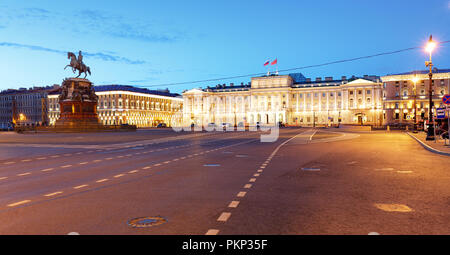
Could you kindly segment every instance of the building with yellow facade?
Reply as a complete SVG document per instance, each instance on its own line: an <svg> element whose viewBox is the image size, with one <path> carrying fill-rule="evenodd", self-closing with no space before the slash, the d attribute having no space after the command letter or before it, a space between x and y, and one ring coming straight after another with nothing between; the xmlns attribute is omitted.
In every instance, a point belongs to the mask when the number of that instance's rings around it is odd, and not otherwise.
<svg viewBox="0 0 450 255"><path fill-rule="evenodd" d="M423 123L423 121L428 119L429 99L429 90L430 82L427 69L423 71L415 71L403 73L387 75L381 77L383 84L383 105L386 124L412 124L414 120L414 112L416 112L416 119L417 123ZM443 96L450 93L450 69L435 69L433 70L432 83L432 100L435 107L445 107L442 101ZM414 108L414 100L416 103Z"/></svg>
<svg viewBox="0 0 450 255"><path fill-rule="evenodd" d="M251 83L238 85L219 85L212 87L192 89L183 92L183 125L195 124L200 125L227 123L231 125L239 125L243 124L256 125L257 123L273 125L280 122L289 125L306 126L339 124L369 124L379 126L383 124L382 107L382 84L377 76L365 76L361 78L353 77L348 79L344 76L340 79L336 80L331 77L317 78L313 81L299 73L286 75L273 75L251 78Z"/></svg>
<svg viewBox="0 0 450 255"><path fill-rule="evenodd" d="M105 125L117 125L126 124L135 125L138 127L155 127L160 123L164 123L168 126L176 125L180 124L183 100L179 94L171 93L167 90L151 90L124 85L103 85L94 87L95 93L98 97L97 112L100 122ZM48 106L50 123L52 126L59 117L59 92L48 94L49 103Z"/></svg>

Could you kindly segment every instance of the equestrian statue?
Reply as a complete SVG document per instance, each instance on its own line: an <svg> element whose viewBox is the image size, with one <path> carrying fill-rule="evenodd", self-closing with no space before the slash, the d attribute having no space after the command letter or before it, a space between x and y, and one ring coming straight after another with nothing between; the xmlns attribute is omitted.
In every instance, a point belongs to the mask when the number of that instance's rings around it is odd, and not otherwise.
<svg viewBox="0 0 450 255"><path fill-rule="evenodd" d="M85 77L83 78L86 78L88 72L90 76L91 74L91 72L89 66L87 66L83 63L82 59L83 60L82 52L80 51L79 50L78 60L76 56L73 52L68 52L68 59L71 59L70 64L65 67L64 69L65 69L70 66L72 69L73 73L75 73L77 69L79 72L78 76L75 78L77 78L83 73L85 73Z"/></svg>

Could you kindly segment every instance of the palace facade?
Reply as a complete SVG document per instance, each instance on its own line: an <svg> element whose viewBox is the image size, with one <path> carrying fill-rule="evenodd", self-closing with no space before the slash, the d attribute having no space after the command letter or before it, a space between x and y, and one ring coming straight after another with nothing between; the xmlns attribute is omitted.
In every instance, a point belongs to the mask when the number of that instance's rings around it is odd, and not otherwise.
<svg viewBox="0 0 450 255"><path fill-rule="evenodd" d="M180 125L181 113L183 106L183 100L179 94L171 93L167 90L151 90L123 85L102 85L94 87L95 93L98 97L97 114L102 124L107 125L117 125L126 124L135 125L138 127L152 127L156 126L160 123L164 123L168 126L176 125ZM60 110L59 107L59 93L49 94L49 115L50 123L52 126L59 117Z"/></svg>
<svg viewBox="0 0 450 255"><path fill-rule="evenodd" d="M383 124L382 84L377 76L365 76L361 78L354 77L347 79L344 75L339 81L331 77L317 78L313 81L299 73L285 75L272 75L252 78L250 83L238 85L218 85L214 87L201 88L188 90L183 93L184 104L183 113L183 125L206 125L210 123L229 123L233 125L239 125L246 124L253 125L257 123L273 125L280 122L290 125L306 126L319 125L328 125L341 123L346 124L369 124L378 126Z"/></svg>
<svg viewBox="0 0 450 255"><path fill-rule="evenodd" d="M387 124L402 123L404 124L413 123L414 119L414 113L415 107L417 112L416 121L422 124L424 120L428 119L429 99L429 89L430 83L428 71L414 71L410 72L382 76L383 88L383 107L385 114L385 120ZM443 96L450 93L450 69L434 69L432 79L432 100L435 108L445 107L442 101ZM415 77L417 79L416 83L412 82ZM416 107L413 106L416 100Z"/></svg>

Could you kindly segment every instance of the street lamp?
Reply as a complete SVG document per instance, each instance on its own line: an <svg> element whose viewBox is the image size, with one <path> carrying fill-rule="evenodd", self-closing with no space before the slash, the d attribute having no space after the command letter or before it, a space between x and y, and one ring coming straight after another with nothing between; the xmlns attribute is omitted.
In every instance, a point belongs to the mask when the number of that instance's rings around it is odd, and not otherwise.
<svg viewBox="0 0 450 255"><path fill-rule="evenodd" d="M434 133L434 128L431 122L433 117L432 106L433 108L433 103L432 96L433 98L432 91L432 65L433 67L432 60L432 52L436 46L436 41L435 43L432 39L432 35L430 35L429 39L425 48L425 49L429 54L429 61L425 61L425 65L430 68L429 69L429 104L428 125L428 129L427 133L426 140L435 140Z"/></svg>
<svg viewBox="0 0 450 255"><path fill-rule="evenodd" d="M413 79L412 80L414 84L414 120L413 133L417 133L417 120L416 122L417 114L417 108L416 99L417 95L416 90L416 84L419 79L418 79L416 75L415 75Z"/></svg>

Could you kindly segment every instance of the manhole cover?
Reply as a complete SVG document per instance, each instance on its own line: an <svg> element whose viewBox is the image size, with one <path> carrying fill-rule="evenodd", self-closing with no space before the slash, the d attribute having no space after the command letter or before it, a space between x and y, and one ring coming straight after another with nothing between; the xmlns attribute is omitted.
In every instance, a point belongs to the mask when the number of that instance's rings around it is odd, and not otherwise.
<svg viewBox="0 0 450 255"><path fill-rule="evenodd" d="M150 227L160 225L165 223L168 221L164 218L159 216L154 216L156 217L141 217L132 219L128 221L128 225L132 226L133 227L143 228L144 227Z"/></svg>

